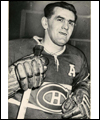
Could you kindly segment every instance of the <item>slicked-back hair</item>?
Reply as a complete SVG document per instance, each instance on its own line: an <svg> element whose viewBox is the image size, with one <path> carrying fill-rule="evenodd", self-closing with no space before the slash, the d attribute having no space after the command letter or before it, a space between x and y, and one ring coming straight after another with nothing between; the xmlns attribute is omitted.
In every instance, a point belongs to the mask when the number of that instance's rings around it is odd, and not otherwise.
<svg viewBox="0 0 100 120"><path fill-rule="evenodd" d="M51 3L47 5L44 9L44 16L48 18L50 18L54 13L54 11L53 11L55 7L59 7L64 8L73 12L75 16L75 23L77 19L77 13L75 7L73 5L66 2L54 2L56 3Z"/></svg>

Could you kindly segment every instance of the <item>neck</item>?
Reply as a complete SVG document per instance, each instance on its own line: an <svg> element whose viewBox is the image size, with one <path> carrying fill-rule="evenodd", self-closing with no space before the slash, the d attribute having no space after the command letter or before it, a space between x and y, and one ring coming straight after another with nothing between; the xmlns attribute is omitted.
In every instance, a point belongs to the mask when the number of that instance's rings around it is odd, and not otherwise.
<svg viewBox="0 0 100 120"><path fill-rule="evenodd" d="M61 51L61 49L62 51L64 46L59 46L52 42L53 41L49 38L51 37L48 37L45 33L45 36L42 42L42 44L48 52L53 53L51 54L55 53L54 54Z"/></svg>

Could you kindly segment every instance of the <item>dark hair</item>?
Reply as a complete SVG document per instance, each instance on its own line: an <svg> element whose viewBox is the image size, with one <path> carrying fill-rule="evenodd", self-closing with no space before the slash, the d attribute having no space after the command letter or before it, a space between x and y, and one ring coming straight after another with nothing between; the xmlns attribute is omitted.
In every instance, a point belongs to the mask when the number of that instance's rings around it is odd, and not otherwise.
<svg viewBox="0 0 100 120"><path fill-rule="evenodd" d="M54 2L56 3L51 3L47 5L44 9L44 16L48 18L49 18L53 15L54 11L53 11L55 7L61 7L69 10L73 12L75 16L75 23L77 19L77 13L75 7L73 5L66 2Z"/></svg>

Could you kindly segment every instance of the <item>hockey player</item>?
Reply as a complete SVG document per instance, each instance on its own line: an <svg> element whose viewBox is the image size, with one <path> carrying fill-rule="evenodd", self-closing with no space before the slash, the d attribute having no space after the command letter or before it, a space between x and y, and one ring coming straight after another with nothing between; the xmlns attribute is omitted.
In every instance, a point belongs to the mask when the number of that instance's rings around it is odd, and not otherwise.
<svg viewBox="0 0 100 120"><path fill-rule="evenodd" d="M63 118L70 119L89 119L90 117L90 83L88 77L88 69L86 59L84 55L81 51L74 47L66 43L69 41L69 40L74 28L77 18L77 14L74 6L68 3L64 2L57 2L55 3L51 3L46 6L44 10L44 16L41 21L43 27L45 32L44 38L34 37L34 43L33 47L37 46L35 45L40 45L44 48L41 55L38 58L33 54L25 57L12 64L9 68L9 119L11 118L16 119L18 114L19 108L20 103L22 98L23 92L24 91L28 89L32 89L28 104L24 118L27 119L59 119Z"/></svg>

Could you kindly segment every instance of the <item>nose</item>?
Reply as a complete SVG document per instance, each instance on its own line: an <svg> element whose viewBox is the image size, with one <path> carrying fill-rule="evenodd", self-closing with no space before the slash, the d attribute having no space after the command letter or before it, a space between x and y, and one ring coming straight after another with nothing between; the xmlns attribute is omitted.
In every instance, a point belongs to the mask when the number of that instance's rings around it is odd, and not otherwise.
<svg viewBox="0 0 100 120"><path fill-rule="evenodd" d="M62 28L68 30L69 29L69 25L68 21L65 21L62 26Z"/></svg>

